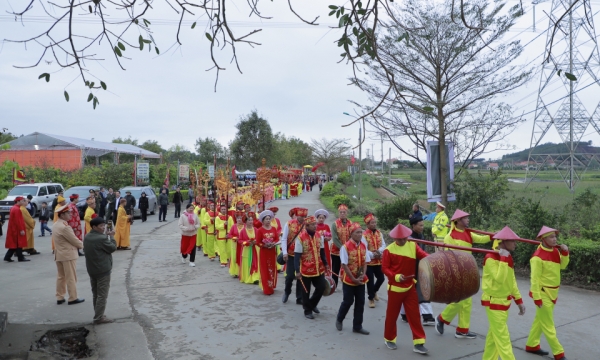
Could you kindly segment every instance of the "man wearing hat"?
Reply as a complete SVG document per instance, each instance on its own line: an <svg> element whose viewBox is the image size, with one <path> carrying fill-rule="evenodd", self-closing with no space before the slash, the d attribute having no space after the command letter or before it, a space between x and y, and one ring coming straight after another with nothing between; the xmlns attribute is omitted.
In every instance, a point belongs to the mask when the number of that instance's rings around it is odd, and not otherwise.
<svg viewBox="0 0 600 360"><path fill-rule="evenodd" d="M206 241L204 245L204 250L209 257L210 261L214 261L216 257L215 252L216 241L215 222L217 215L215 211L215 204L213 201L209 201L208 206L209 210L205 212L204 217L204 221L203 223L206 228L207 237L206 235Z"/></svg>
<svg viewBox="0 0 600 360"><path fill-rule="evenodd" d="M67 223L71 226L76 237L81 241L83 240L83 236L82 225L78 210L76 206L79 198L79 194L72 194L69 198L71 202L67 205L69 210L71 212L71 216Z"/></svg>
<svg viewBox="0 0 600 360"><path fill-rule="evenodd" d="M365 335L370 335L368 331L362 327L365 299L365 283L370 281L366 275L368 262L371 261L370 253L366 241L363 237L363 233L362 229L358 223L353 223L350 229L350 240L345 243L340 250L340 258L342 269L341 277L342 281L343 299L338 312L336 320L336 327L338 331L342 330L344 320L351 306L354 304L353 325L353 332Z"/></svg>
<svg viewBox="0 0 600 360"><path fill-rule="evenodd" d="M78 239L69 223L73 215L69 205L59 207L55 210L58 214L58 220L53 226L54 233L53 235L55 246L55 260L58 272L56 286L56 298L59 305L65 303L65 293L69 293L68 304L71 305L80 303L85 301L77 297L76 281L77 283L76 266L76 262L79 256L77 250L83 248L82 242Z"/></svg>
<svg viewBox="0 0 600 360"><path fill-rule="evenodd" d="M489 325L482 360L495 360L499 357L504 360L515 359L512 349L512 345L507 325L508 313L513 298L519 309L519 315L524 315L525 309L515 278L513 261L510 252L516 250L516 240L520 238L507 226L494 236L494 249L498 249L498 253L487 253L484 259L482 282L482 294L481 303L486 309Z"/></svg>
<svg viewBox="0 0 600 360"><path fill-rule="evenodd" d="M112 237L115 233L114 230L105 234L105 221L103 217L97 217L90 220L91 230L85 237L84 246L86 265L87 271L89 275L93 297L94 315L93 324L102 324L114 322L104 316L110 285L112 265L112 253L116 251L117 247L116 240Z"/></svg>
<svg viewBox="0 0 600 360"><path fill-rule="evenodd" d="M324 292L325 288L325 281L323 267L328 272L330 269L325 258L324 243L323 238L317 235L316 231L317 221L314 216L309 216L304 220L305 228L295 239L294 254L294 265L297 280L301 282L306 289L302 294L302 303L305 317L309 319L314 319L313 312L319 314L320 312L317 307ZM310 296L311 284L315 289L312 296Z"/></svg>
<svg viewBox="0 0 600 360"><path fill-rule="evenodd" d="M430 301L426 301L422 295L420 286L416 287L419 304L419 310L422 317L422 322L424 326L435 326L435 320L433 314L433 310ZM412 217L409 221L412 231L411 238L425 240L424 232L424 226L423 219L419 217ZM401 310L401 317L403 322L407 322L406 314L404 307ZM424 250L426 249L424 244L417 243L417 246ZM416 272L418 272L419 260L416 260Z"/></svg>
<svg viewBox="0 0 600 360"><path fill-rule="evenodd" d="M25 200L26 204L25 206L21 206L20 210L21 210L26 227L27 246L22 250L31 255L35 255L40 254L35 248L34 239L35 239L34 235L35 221L31 215L31 213L26 206L31 206L29 196L28 194L28 198Z"/></svg>
<svg viewBox="0 0 600 360"><path fill-rule="evenodd" d="M333 278L337 287L338 281L338 276L341 266L339 254L340 249L349 239L350 235L349 230L352 224L352 222L347 218L348 208L344 203L338 206L338 218L332 225L332 243L331 251Z"/></svg>
<svg viewBox="0 0 600 360"><path fill-rule="evenodd" d="M128 190L127 189L125 198L127 201L125 208L126 212L128 215L132 215L136 205L136 201L135 197L130 193L132 192ZM178 188L177 192L179 192L180 196L181 202L183 202L183 200L180 193ZM176 214L177 216L177 211Z"/></svg>
<svg viewBox="0 0 600 360"><path fill-rule="evenodd" d="M53 214L55 210L59 203L59 202L58 198L64 196L64 192L62 189L58 191L57 197L54 198L51 204L51 211Z"/></svg>
<svg viewBox="0 0 600 360"><path fill-rule="evenodd" d="M447 305L443 312L436 318L436 330L441 336L444 332L444 325L449 325L456 315L458 315L458 325L455 333L455 337L461 339L475 339L477 335L469 331L472 302L472 297L458 302ZM472 248L473 243L487 243L491 241L490 236L477 234L468 230L469 222L469 214L457 208L451 219L451 226L450 231L445 237L444 242L451 245L455 245Z"/></svg>
<svg viewBox="0 0 600 360"><path fill-rule="evenodd" d="M371 308L375 308L375 301L380 301L377 293L385 280L385 277L381 268L382 254L386 247L383 235L377 228L377 220L373 214L367 214L364 219L367 229L363 233L363 237L368 245L368 250L371 254L370 259L367 265L366 274L368 278L367 287L369 306Z"/></svg>
<svg viewBox="0 0 600 360"><path fill-rule="evenodd" d="M531 286L529 295L533 298L536 308L536 314L526 345L526 352L547 356L548 352L541 349L540 344L541 333L544 334L553 354L555 360L566 360L563 347L557 338L553 315L553 311L557 301L561 278L560 271L565 269L569 262L569 248L563 244L557 247L557 238L558 230L543 226L537 237L541 242L530 260L531 272Z"/></svg>
<svg viewBox="0 0 600 360"><path fill-rule="evenodd" d="M304 228L305 224L304 225L305 218L308 214L308 208L294 208L293 210L295 218L288 221L284 227L281 244L281 250L283 254L284 261L286 261L286 270L284 294L282 298L282 303L287 303L292 287L293 282L296 276L295 269L295 261L294 257L295 245L295 240ZM302 304L302 293L301 286L297 280L296 285L296 304Z"/></svg>
<svg viewBox="0 0 600 360"><path fill-rule="evenodd" d="M383 253L382 270L388 279L388 301L386 313L384 332L384 340L388 349L396 350L397 321L402 305L405 309L407 318L413 336L413 351L425 355L428 351L424 346L426 338L420 318L418 296L415 287L416 261L429 255L414 243L407 238L412 234L412 230L399 223L388 235L395 241L387 246Z"/></svg>
<svg viewBox="0 0 600 360"><path fill-rule="evenodd" d="M4 247L8 249L3 260L9 262L13 262L12 257L16 253L19 262L31 261L25 258L22 252L22 248L27 247L26 226L21 209L21 207L26 205L27 200L21 196L17 196L14 201L14 205L11 207L9 215L10 219L8 224Z"/></svg>
<svg viewBox="0 0 600 360"><path fill-rule="evenodd" d="M449 221L448 217L445 212L445 207L439 200L436 204L436 213L435 217L433 221L432 229L432 233L434 234L436 242L444 242L444 238L448 233L449 229L448 229L447 225Z"/></svg>

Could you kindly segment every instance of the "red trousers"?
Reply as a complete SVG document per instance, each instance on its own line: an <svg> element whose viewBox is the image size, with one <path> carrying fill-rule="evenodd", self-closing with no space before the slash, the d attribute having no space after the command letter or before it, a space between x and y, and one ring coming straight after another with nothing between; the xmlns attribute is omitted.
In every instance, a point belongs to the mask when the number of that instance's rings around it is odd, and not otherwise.
<svg viewBox="0 0 600 360"><path fill-rule="evenodd" d="M388 289L388 301L385 320L384 337L385 341L387 341L395 343L397 335L397 322L401 307L404 305L408 322L412 332L414 345L425 343L426 336L421 322L419 306L417 293L414 286L405 292L398 292Z"/></svg>

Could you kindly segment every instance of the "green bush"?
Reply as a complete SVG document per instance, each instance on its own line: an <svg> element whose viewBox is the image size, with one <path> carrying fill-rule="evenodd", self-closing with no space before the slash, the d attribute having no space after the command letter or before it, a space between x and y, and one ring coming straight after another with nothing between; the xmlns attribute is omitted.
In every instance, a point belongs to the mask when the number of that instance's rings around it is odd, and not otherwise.
<svg viewBox="0 0 600 360"><path fill-rule="evenodd" d="M390 201L385 202L377 207L375 210L375 215L378 219L379 228L390 230L397 225L399 219L408 219L408 215L412 213L412 205L416 202L416 197L397 197Z"/></svg>
<svg viewBox="0 0 600 360"><path fill-rule="evenodd" d="M322 197L332 197L339 194L341 193L337 187L335 182L327 182L320 193L321 198Z"/></svg>
<svg viewBox="0 0 600 360"><path fill-rule="evenodd" d="M347 186L348 184L349 186L352 181L352 177L350 173L346 171L343 172L338 175L338 176L336 181L342 184Z"/></svg>
<svg viewBox="0 0 600 360"><path fill-rule="evenodd" d="M420 172L418 173L411 173L410 175L410 179L420 181L426 181L426 174L424 173L420 173Z"/></svg>
<svg viewBox="0 0 600 360"><path fill-rule="evenodd" d="M358 202L354 204L353 205L353 206L349 212L349 217L359 216L363 218L367 215L371 213L373 213L373 209L370 207L364 202Z"/></svg>
<svg viewBox="0 0 600 360"><path fill-rule="evenodd" d="M370 183L372 187L378 188L382 186L382 184L381 180L373 177L370 178Z"/></svg>
<svg viewBox="0 0 600 360"><path fill-rule="evenodd" d="M345 204L349 209L353 207L352 201L351 200L348 196L344 195L335 195L333 198L333 204L337 209L341 204Z"/></svg>

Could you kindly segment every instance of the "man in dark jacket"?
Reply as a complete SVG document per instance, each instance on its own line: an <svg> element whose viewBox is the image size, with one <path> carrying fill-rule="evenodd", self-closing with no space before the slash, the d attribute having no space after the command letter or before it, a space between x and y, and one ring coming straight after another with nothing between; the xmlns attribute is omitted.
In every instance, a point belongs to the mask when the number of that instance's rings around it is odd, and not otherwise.
<svg viewBox="0 0 600 360"><path fill-rule="evenodd" d="M115 202L117 198L117 193L119 192L114 193L112 188L109 188L108 194L107 194L106 198L107 202L107 206L106 217L105 216L106 221L110 221L113 213L115 210Z"/></svg>
<svg viewBox="0 0 600 360"><path fill-rule="evenodd" d="M107 318L104 314L109 291L112 266L112 254L117 248L115 239L112 237L115 233L111 231L105 234L105 220L101 217L96 217L90 221L92 229L85 237L84 242L84 251L86 255L86 266L89 276L92 288L94 309L95 313L93 323L98 324L112 323L114 321Z"/></svg>
<svg viewBox="0 0 600 360"><path fill-rule="evenodd" d="M126 205L125 206L126 213L129 215L133 215L133 211L134 211L136 205L136 201L135 197L131 194L131 191L126 191L126 195L125 198L127 201Z"/></svg>
<svg viewBox="0 0 600 360"><path fill-rule="evenodd" d="M180 217L181 209L181 205L184 201L182 193L180 191L180 187L177 187L172 199L173 203L175 206L175 211L174 218L178 218Z"/></svg>
<svg viewBox="0 0 600 360"><path fill-rule="evenodd" d="M160 207L159 214L159 222L160 222L166 221L166 216L167 208L169 201L167 190L163 188L161 193L159 196L158 202Z"/></svg>

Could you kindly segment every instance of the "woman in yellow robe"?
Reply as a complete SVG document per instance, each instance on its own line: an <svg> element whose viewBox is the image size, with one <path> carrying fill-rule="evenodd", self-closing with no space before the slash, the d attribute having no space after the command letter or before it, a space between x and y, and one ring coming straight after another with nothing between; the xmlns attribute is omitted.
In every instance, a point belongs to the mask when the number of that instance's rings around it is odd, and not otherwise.
<svg viewBox="0 0 600 360"><path fill-rule="evenodd" d="M96 203L94 202L89 204L85 212L84 218L85 224L85 234L89 233L91 231L91 227L90 223L93 218L92 217L92 216L97 213L95 211Z"/></svg>
<svg viewBox="0 0 600 360"><path fill-rule="evenodd" d="M130 245L130 220L131 216L127 215L126 211L124 207L128 201L123 198L120 201L120 205L118 209L117 218L116 222L115 227L116 232L114 237L117 243L117 250L131 250Z"/></svg>

